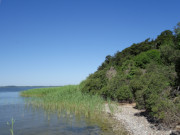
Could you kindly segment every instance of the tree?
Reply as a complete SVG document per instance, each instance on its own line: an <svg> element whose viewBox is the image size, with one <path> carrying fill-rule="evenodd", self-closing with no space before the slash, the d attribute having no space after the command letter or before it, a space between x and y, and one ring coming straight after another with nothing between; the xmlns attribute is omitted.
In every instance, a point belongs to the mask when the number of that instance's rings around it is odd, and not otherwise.
<svg viewBox="0 0 180 135"><path fill-rule="evenodd" d="M174 38L175 38L172 31L168 30L163 31L157 38L156 41L156 48L158 49L161 47L159 46L168 45L174 46Z"/></svg>
<svg viewBox="0 0 180 135"><path fill-rule="evenodd" d="M175 44L177 49L180 49L180 21L177 25L177 26L174 27L175 37L176 37L175 40Z"/></svg>
<svg viewBox="0 0 180 135"><path fill-rule="evenodd" d="M177 25L177 26L174 27L174 31L176 35L180 35L180 21Z"/></svg>

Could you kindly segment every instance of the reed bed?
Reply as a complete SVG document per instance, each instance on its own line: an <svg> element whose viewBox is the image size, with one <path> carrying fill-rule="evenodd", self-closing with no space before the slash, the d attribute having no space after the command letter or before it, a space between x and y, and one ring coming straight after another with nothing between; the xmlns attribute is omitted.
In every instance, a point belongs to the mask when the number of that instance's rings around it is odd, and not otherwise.
<svg viewBox="0 0 180 135"><path fill-rule="evenodd" d="M33 89L26 91L21 92L21 96L28 97L32 97L29 103L37 107L41 107L46 110L53 112L58 112L56 111L62 112L60 111L65 111L68 113L73 112L73 113L82 115L83 114L87 117L92 116L96 116L100 114L105 110L105 106L104 104L105 102L103 98L97 95L91 95L82 93L79 88L79 85L69 85L67 86L59 87L45 88Z"/></svg>
<svg viewBox="0 0 180 135"><path fill-rule="evenodd" d="M28 97L27 100L27 104L31 107L36 110L41 110L41 109L45 110L45 114L50 120L49 114L53 113L57 114L59 118L61 117L65 117L70 120L75 116L76 119L82 119L86 120L87 117L87 122L90 120L96 123L100 126L102 130L106 131L118 124L114 119L110 119L109 114L106 113L106 108L105 104L107 104L111 113L113 113L117 111L117 105L109 99L106 101L101 97L98 95L93 95L82 93L79 87L79 85L67 85L69 86L57 87L45 88L33 89L21 92L21 96ZM112 134L116 134L125 135L127 134L127 132L121 124L118 128L114 129Z"/></svg>

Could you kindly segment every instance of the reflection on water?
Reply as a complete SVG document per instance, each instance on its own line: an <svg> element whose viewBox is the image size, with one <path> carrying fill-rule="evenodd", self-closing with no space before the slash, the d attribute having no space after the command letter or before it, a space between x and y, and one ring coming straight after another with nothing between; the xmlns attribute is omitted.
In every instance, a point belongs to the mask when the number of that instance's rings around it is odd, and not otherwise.
<svg viewBox="0 0 180 135"><path fill-rule="evenodd" d="M23 98L19 96L19 92L0 92L0 135L10 135L10 130L9 132L10 127L6 124L8 120L10 122L12 117L15 119L14 130L15 135L84 135L88 134L91 135L108 134L113 134L113 132L111 128L110 129L108 124L101 124L101 122L89 119L88 118L74 115L73 113L67 114L67 112L61 112L61 114L53 113L48 113L43 110L40 108L36 109L30 106L26 106L26 105Z"/></svg>
<svg viewBox="0 0 180 135"><path fill-rule="evenodd" d="M23 98L19 96L19 92L0 92L0 105L10 105L15 104L13 105L22 104L25 102L23 102Z"/></svg>

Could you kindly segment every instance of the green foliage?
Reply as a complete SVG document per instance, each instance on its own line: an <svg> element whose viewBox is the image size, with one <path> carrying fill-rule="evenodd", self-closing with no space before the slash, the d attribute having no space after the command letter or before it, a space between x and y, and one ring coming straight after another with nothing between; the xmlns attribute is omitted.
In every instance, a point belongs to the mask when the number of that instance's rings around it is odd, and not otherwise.
<svg viewBox="0 0 180 135"><path fill-rule="evenodd" d="M177 26L174 27L174 31L176 35L180 35L180 21L177 25Z"/></svg>
<svg viewBox="0 0 180 135"><path fill-rule="evenodd" d="M178 49L180 49L180 21L174 29L175 35L175 47Z"/></svg>
<svg viewBox="0 0 180 135"><path fill-rule="evenodd" d="M147 53L141 53L141 54L135 57L135 61L136 65L135 63L136 66L141 68L145 68L145 65L149 63L150 61L149 57L145 54Z"/></svg>
<svg viewBox="0 0 180 135"><path fill-rule="evenodd" d="M136 66L141 68L145 68L145 65L149 64L152 60L158 62L160 62L160 54L158 50L150 50L146 52L143 52L135 57L134 59L135 63Z"/></svg>
<svg viewBox="0 0 180 135"><path fill-rule="evenodd" d="M116 91L115 95L117 100L123 101L127 101L132 102L133 98L133 95L128 86L129 85L124 85L120 87L119 87Z"/></svg>
<svg viewBox="0 0 180 135"><path fill-rule="evenodd" d="M156 48L159 49L159 47L165 45L169 45L173 46L174 44L175 36L174 36L172 31L168 30L164 31L159 35L155 41L156 43Z"/></svg>
<svg viewBox="0 0 180 135"><path fill-rule="evenodd" d="M117 101L122 102L136 102L137 108L141 109L145 109L151 116L162 122L166 124L171 124L180 122L180 94L177 89L180 88L180 35L178 34L179 24L175 30L175 34L169 30L164 31L154 40L150 40L148 39L142 42L131 46L125 49L121 52L118 52L113 56L108 55L103 63L94 74L91 74L86 80L82 82L81 90L84 92L88 92L92 94L97 94L101 95L105 98L110 98ZM108 79L106 75L110 67L114 67L118 73L112 79Z"/></svg>
<svg viewBox="0 0 180 135"><path fill-rule="evenodd" d="M87 116L92 116L93 118L93 115L97 114L99 115L104 109L104 101L101 96L96 95L84 94L79 90L79 86L77 85L68 85L68 86L49 88L32 89L27 91L23 91L22 94L21 93L22 97L24 95L23 93L26 93L25 96L32 97L34 97L27 103L34 105L34 107L41 107L46 110L50 112L57 111L61 111L57 113L60 113L65 110L67 111L76 113ZM42 95L40 98L39 95Z"/></svg>
<svg viewBox="0 0 180 135"><path fill-rule="evenodd" d="M153 48L154 48L154 41L149 41L149 39L146 39L145 41L138 44L133 44L132 46L125 49L121 52L117 52L114 56L113 58L112 56L112 64L119 66L121 66L123 63L124 62L128 60L132 59L132 57L137 55L141 53L142 52L148 51L149 50Z"/></svg>
<svg viewBox="0 0 180 135"><path fill-rule="evenodd" d="M175 70L177 73L177 86L180 86L180 56L176 61L175 66Z"/></svg>
<svg viewBox="0 0 180 135"><path fill-rule="evenodd" d="M27 97L31 97L34 96L39 97L44 96L52 92L56 92L58 89L54 87L55 88L50 88L36 89L32 89L27 91L23 91L21 92L21 96Z"/></svg>
<svg viewBox="0 0 180 135"><path fill-rule="evenodd" d="M180 34L176 36L175 43L175 47L178 49L180 49Z"/></svg>
<svg viewBox="0 0 180 135"><path fill-rule="evenodd" d="M115 100L126 101L126 102L128 101L132 101L133 99L132 93L129 88L127 84L126 86L126 83L122 77L118 75L119 76L117 76L108 82L107 86L103 89L103 93L105 97L109 97Z"/></svg>
<svg viewBox="0 0 180 135"><path fill-rule="evenodd" d="M101 94L102 90L103 87L105 86L108 79L106 77L106 73L105 75L106 71L104 70L102 70L100 71L90 75L86 80L86 81L83 82L84 87L81 88L82 92L88 93L86 92L88 92L92 94L97 94L95 93L100 94Z"/></svg>
<svg viewBox="0 0 180 135"><path fill-rule="evenodd" d="M173 62L173 57L172 56L174 52L174 49L170 46L165 45L167 46L163 46L160 48L161 56L161 57L163 61L164 62L162 63L171 64L172 60Z"/></svg>
<svg viewBox="0 0 180 135"><path fill-rule="evenodd" d="M171 46L165 45L166 46L161 46L160 48L161 58L164 64L169 64L176 63L176 62L180 57L180 50L176 50L175 48Z"/></svg>

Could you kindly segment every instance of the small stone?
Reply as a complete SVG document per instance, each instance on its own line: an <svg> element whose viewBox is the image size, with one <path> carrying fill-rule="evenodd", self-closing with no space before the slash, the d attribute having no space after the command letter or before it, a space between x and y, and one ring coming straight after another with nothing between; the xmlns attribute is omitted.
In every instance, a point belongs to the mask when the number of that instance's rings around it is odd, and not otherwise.
<svg viewBox="0 0 180 135"><path fill-rule="evenodd" d="M180 125L177 125L175 129L175 130L180 131Z"/></svg>

